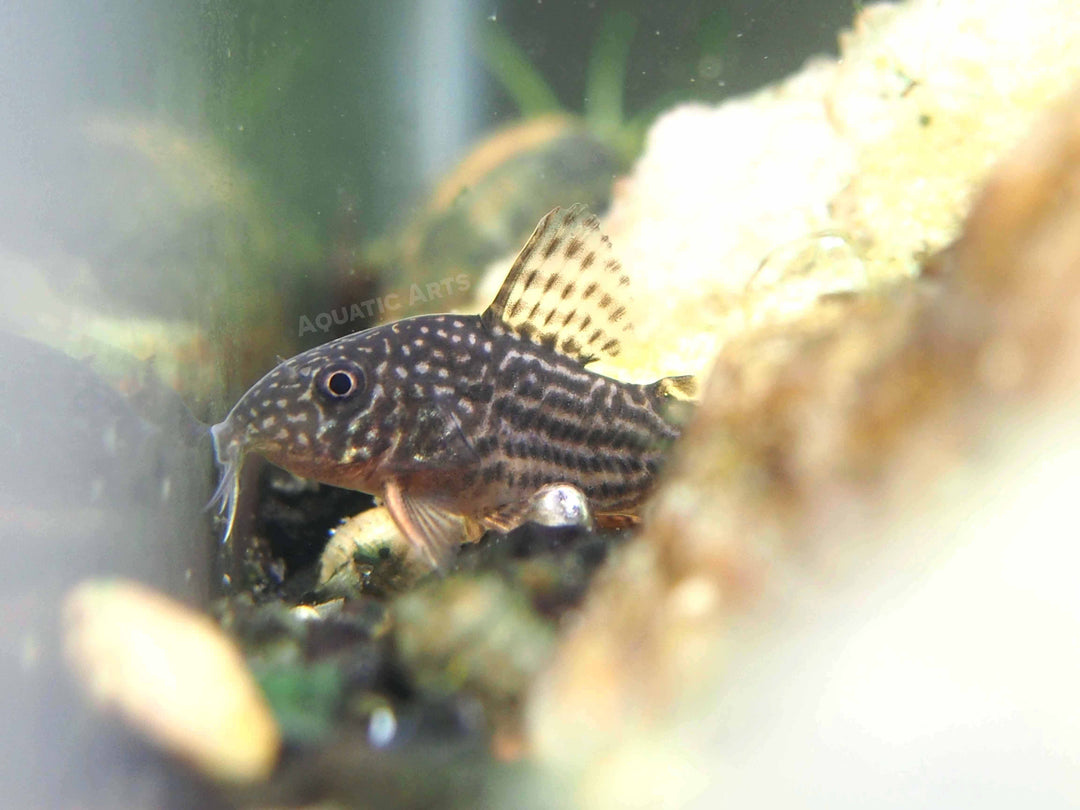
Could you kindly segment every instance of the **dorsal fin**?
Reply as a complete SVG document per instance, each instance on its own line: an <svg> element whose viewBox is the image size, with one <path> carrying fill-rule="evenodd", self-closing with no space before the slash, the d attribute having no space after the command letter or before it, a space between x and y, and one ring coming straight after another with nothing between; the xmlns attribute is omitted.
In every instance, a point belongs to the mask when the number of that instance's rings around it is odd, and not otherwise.
<svg viewBox="0 0 1080 810"><path fill-rule="evenodd" d="M545 345L584 363L603 357L609 359L619 354L623 339L632 329L629 316L630 282L607 237L600 231L598 219L579 203L567 209L555 208L542 219L514 262L495 299L481 317L489 329L503 328L539 345Z"/></svg>

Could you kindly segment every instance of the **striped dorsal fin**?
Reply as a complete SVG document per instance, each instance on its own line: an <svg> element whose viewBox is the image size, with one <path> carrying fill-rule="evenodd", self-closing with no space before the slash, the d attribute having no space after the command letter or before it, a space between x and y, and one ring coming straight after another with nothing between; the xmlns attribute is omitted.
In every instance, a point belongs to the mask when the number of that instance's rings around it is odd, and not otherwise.
<svg viewBox="0 0 1080 810"><path fill-rule="evenodd" d="M484 324L490 329L504 328L536 344L547 346L584 364L599 358L611 359L620 353L623 340L633 329L629 318L630 282L621 263L615 256L609 238L600 231L597 218L579 203L567 209L555 208L542 219L514 262L495 299L482 316Z"/></svg>

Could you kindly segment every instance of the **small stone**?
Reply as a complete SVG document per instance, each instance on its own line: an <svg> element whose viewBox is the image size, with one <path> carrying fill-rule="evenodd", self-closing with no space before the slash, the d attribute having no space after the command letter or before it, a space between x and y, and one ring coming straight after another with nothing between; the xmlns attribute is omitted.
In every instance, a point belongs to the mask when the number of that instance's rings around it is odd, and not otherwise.
<svg viewBox="0 0 1080 810"><path fill-rule="evenodd" d="M211 619L138 583L121 580L91 580L74 587L64 602L64 646L72 671L92 701L104 710L115 712L147 740L193 765L203 775L223 782L242 783L264 780L273 771L280 747L280 732L266 701L236 646Z"/></svg>
<svg viewBox="0 0 1080 810"><path fill-rule="evenodd" d="M378 748L385 747L393 741L397 732L397 719L391 706L385 705L375 709L371 714L368 727L368 738L371 745Z"/></svg>
<svg viewBox="0 0 1080 810"><path fill-rule="evenodd" d="M312 605L304 604L295 606L288 611L291 615L302 622L317 622L332 618L340 615L344 606L344 598L338 598Z"/></svg>

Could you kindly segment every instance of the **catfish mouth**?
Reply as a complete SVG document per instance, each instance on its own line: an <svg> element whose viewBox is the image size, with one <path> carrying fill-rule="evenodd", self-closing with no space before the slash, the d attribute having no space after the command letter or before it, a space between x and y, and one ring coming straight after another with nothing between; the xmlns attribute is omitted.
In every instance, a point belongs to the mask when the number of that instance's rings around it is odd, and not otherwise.
<svg viewBox="0 0 1080 810"><path fill-rule="evenodd" d="M228 542L234 527L242 466L248 452L255 452L265 457L269 462L298 476L341 488L372 493L378 492L378 486L374 480L377 463L375 459L363 462L344 462L334 459L299 453L276 442L251 442L247 428L236 430L230 420L226 419L210 428L214 448L215 460L221 476L217 487L206 509L213 509L224 519L225 527L222 543Z"/></svg>
<svg viewBox="0 0 1080 810"><path fill-rule="evenodd" d="M256 451L272 464L286 470L294 475L324 484L350 490L377 494L381 488L375 479L375 472L378 466L377 459L361 462L347 462L328 457L324 458L269 448L260 448Z"/></svg>

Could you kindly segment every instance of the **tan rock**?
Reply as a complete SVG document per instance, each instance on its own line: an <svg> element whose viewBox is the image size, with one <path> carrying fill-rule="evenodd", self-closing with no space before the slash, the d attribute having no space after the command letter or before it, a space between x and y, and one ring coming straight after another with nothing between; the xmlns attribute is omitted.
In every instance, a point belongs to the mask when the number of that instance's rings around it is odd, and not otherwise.
<svg viewBox="0 0 1080 810"><path fill-rule="evenodd" d="M638 303L634 316L641 341L626 345L617 365L597 363L592 369L643 382L667 374L704 373L724 344L753 330L800 318L820 294L843 289L876 289L914 275L927 256L955 239L977 189L993 165L1020 141L1046 107L1068 92L1080 70L1080 17L1069 0L1038 0L1025 6L982 0L914 0L906 3L859 4L851 29L840 34L840 59L817 58L786 80L717 105L687 104L670 109L650 128L644 153L628 176L619 181L603 226L630 275ZM487 304L507 270L501 261L478 288L473 311ZM771 275L789 283L761 285L762 277Z"/></svg>
<svg viewBox="0 0 1080 810"><path fill-rule="evenodd" d="M647 155L618 193L608 223L612 241L641 276L658 321L653 342L635 361L659 371L709 369L701 408L676 451L641 537L602 574L576 624L562 638L553 665L535 684L528 707L530 742L540 758L585 777L602 752L629 750L679 716L699 720L710 701L751 664L769 624L798 592L811 612L825 582L856 576L888 540L901 543L911 559L944 551L957 535L970 539L976 555L991 547L997 507L1026 485L1023 438L1049 413L1062 426L1060 408L1075 399L1080 350L1080 92L1047 116L1044 107L1075 81L1077 52L1064 47L1080 33L1080 19L1070 7L1050 1L1019 13L1013 4L954 1L868 9L843 41L844 64L814 66L782 86L718 108L676 111L658 124ZM786 148L775 133L761 152L739 154L744 164L726 188L704 145L728 160L721 123L757 125L750 104L786 103L823 77L819 98L847 151L833 152L817 121L809 128L809 153L798 151L803 126L794 115ZM763 254L806 236L799 228L837 230L866 270L867 284L841 290L826 259L817 272L820 294L787 295L783 268L766 290L754 285ZM1070 427L1052 452L1075 453L1078 436ZM666 188L652 184L677 178L679 161L697 165ZM1024 700L1040 688L1032 679L1015 687ZM804 218L782 210L789 199L804 207ZM844 155L832 175L817 170ZM930 512L939 520L931 532L922 521ZM818 194L805 194L803 182L817 182ZM738 644L748 624L753 642ZM754 740L732 739L731 751Z"/></svg>
<svg viewBox="0 0 1080 810"><path fill-rule="evenodd" d="M69 593L64 603L65 648L72 670L92 701L107 711L115 712L147 740L191 764L204 775L223 782L243 783L266 779L274 768L281 742L276 722L265 699L239 651L211 619L136 582L117 580L95 580L82 583Z"/></svg>

